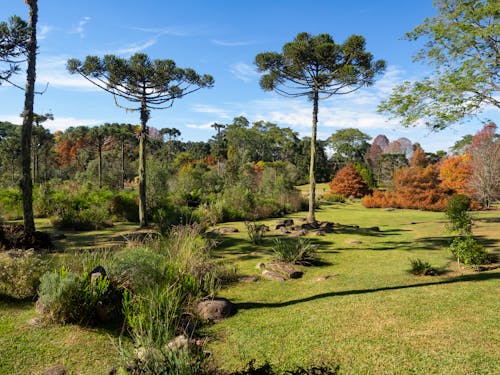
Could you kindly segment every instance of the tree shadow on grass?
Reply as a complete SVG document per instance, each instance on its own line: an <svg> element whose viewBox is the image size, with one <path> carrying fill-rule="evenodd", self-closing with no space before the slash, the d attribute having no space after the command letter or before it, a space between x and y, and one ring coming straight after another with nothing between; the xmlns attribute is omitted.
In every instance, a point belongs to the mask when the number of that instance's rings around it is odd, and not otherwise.
<svg viewBox="0 0 500 375"><path fill-rule="evenodd" d="M465 275L440 281L425 283L420 283L408 285L403 285L384 287L369 289L348 290L344 291L323 293L304 298L282 302L274 303L248 302L236 303L236 307L239 309L275 308L285 307L331 297L340 296L364 294L374 293L383 291L398 290L439 285L443 285L462 282L477 282L500 278L500 272L496 272L492 273L488 273Z"/></svg>

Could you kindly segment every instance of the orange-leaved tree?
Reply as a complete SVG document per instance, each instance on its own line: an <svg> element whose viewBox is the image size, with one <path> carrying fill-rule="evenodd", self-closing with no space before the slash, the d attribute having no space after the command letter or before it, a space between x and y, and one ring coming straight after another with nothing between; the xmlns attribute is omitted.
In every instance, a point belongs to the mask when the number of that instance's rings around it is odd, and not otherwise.
<svg viewBox="0 0 500 375"><path fill-rule="evenodd" d="M330 194L337 194L341 195L346 198L351 197L360 198L368 194L370 190L368 185L366 181L362 178L360 174L353 164L349 164L339 170L336 175L334 179L329 183L330 189Z"/></svg>

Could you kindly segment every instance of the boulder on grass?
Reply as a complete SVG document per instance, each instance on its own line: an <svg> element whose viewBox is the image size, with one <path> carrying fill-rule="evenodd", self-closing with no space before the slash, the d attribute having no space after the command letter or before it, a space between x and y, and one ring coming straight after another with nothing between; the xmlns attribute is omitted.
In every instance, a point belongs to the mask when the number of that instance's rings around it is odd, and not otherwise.
<svg viewBox="0 0 500 375"><path fill-rule="evenodd" d="M236 233L240 231L237 228L233 227L221 227L213 230L213 233L217 234L221 234Z"/></svg>
<svg viewBox="0 0 500 375"><path fill-rule="evenodd" d="M303 273L302 271L296 269L292 264L283 262L273 262L269 263L266 263L265 267L267 268L265 269L274 273L277 273L283 276L287 279L294 279L302 277Z"/></svg>
<svg viewBox="0 0 500 375"><path fill-rule="evenodd" d="M66 368L62 365L58 365L54 366L45 370L42 374L43 375L66 375L67 373L67 372Z"/></svg>
<svg viewBox="0 0 500 375"><path fill-rule="evenodd" d="M262 273L262 276L266 278L271 280L282 281L286 281L286 278L282 274L265 269Z"/></svg>
<svg viewBox="0 0 500 375"><path fill-rule="evenodd" d="M199 314L201 318L207 321L212 323L220 321L233 315L236 313L236 306L228 300L223 298L216 298L212 300L204 300L199 302L196 308L197 313Z"/></svg>
<svg viewBox="0 0 500 375"><path fill-rule="evenodd" d="M289 227L294 225L294 223L293 219L285 219L278 221L276 224L275 229L279 229L283 227Z"/></svg>

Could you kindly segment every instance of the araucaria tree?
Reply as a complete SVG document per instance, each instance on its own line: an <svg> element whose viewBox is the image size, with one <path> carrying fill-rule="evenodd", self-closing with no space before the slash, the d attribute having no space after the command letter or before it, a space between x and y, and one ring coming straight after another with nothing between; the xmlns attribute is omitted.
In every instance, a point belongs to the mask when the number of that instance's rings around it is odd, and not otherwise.
<svg viewBox="0 0 500 375"><path fill-rule="evenodd" d="M499 4L497 0L434 0L439 13L434 17L425 19L424 23L405 35L410 40L425 39L424 47L415 55L415 60L426 62L434 68L434 74L416 82L406 82L395 88L391 96L379 105L379 111L390 113L400 118L404 126L416 125L422 120L433 130L440 130L469 116L476 114L487 106L500 107L498 96L500 88L500 39Z"/></svg>
<svg viewBox="0 0 500 375"><path fill-rule="evenodd" d="M315 222L314 206L315 202L315 151L318 117L318 104L320 99L325 99L338 95L350 93L364 86L369 86L373 84L375 76L385 70L385 62L381 60L374 61L371 53L365 51L365 41L363 37L358 35L352 35L342 44L336 44L330 34L320 34L316 36L304 32L298 34L294 40L284 45L281 53L273 52L266 52L258 54L254 60L259 72L263 73L260 82L262 89L275 92L288 97L299 97L304 96L313 102L311 147L309 177L310 185L308 222Z"/></svg>
<svg viewBox="0 0 500 375"><path fill-rule="evenodd" d="M146 202L146 152L145 145L148 132L147 123L152 109L161 109L170 108L176 100L205 87L212 87L214 82L211 75L200 75L190 68L183 69L176 66L175 62L171 60L151 60L146 54L135 54L128 60L112 55L107 55L102 58L95 56L87 56L84 62L76 59L68 59L67 68L71 74L79 74L100 88L112 94L117 105L126 109L140 112L141 128L139 136L139 218L141 227L147 226ZM132 108L120 104L120 98L132 103Z"/></svg>

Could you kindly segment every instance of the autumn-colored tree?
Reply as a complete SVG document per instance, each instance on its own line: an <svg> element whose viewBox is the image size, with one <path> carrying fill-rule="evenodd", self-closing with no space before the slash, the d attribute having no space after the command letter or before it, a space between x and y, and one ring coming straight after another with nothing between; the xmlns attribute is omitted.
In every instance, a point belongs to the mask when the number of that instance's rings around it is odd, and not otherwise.
<svg viewBox="0 0 500 375"><path fill-rule="evenodd" d="M330 189L330 194L337 194L347 198L350 197L360 198L364 196L369 193L369 188L367 183L363 179L358 171L352 164L349 164L339 170L336 175L334 179L329 183Z"/></svg>
<svg viewBox="0 0 500 375"><path fill-rule="evenodd" d="M423 167L427 166L429 162L424 150L421 147L417 142L414 146L414 149L412 157L410 159L409 165L412 167Z"/></svg>
<svg viewBox="0 0 500 375"><path fill-rule="evenodd" d="M398 202L401 207L428 210L444 210L446 207L447 196L440 187L438 169L433 164L426 167L413 166L406 168L399 169L394 176L394 186Z"/></svg>
<svg viewBox="0 0 500 375"><path fill-rule="evenodd" d="M471 191L469 185L471 178L472 170L470 154L466 153L458 156L452 156L443 161L440 166L439 173L439 177L441 181L441 188L452 193L471 195Z"/></svg>

